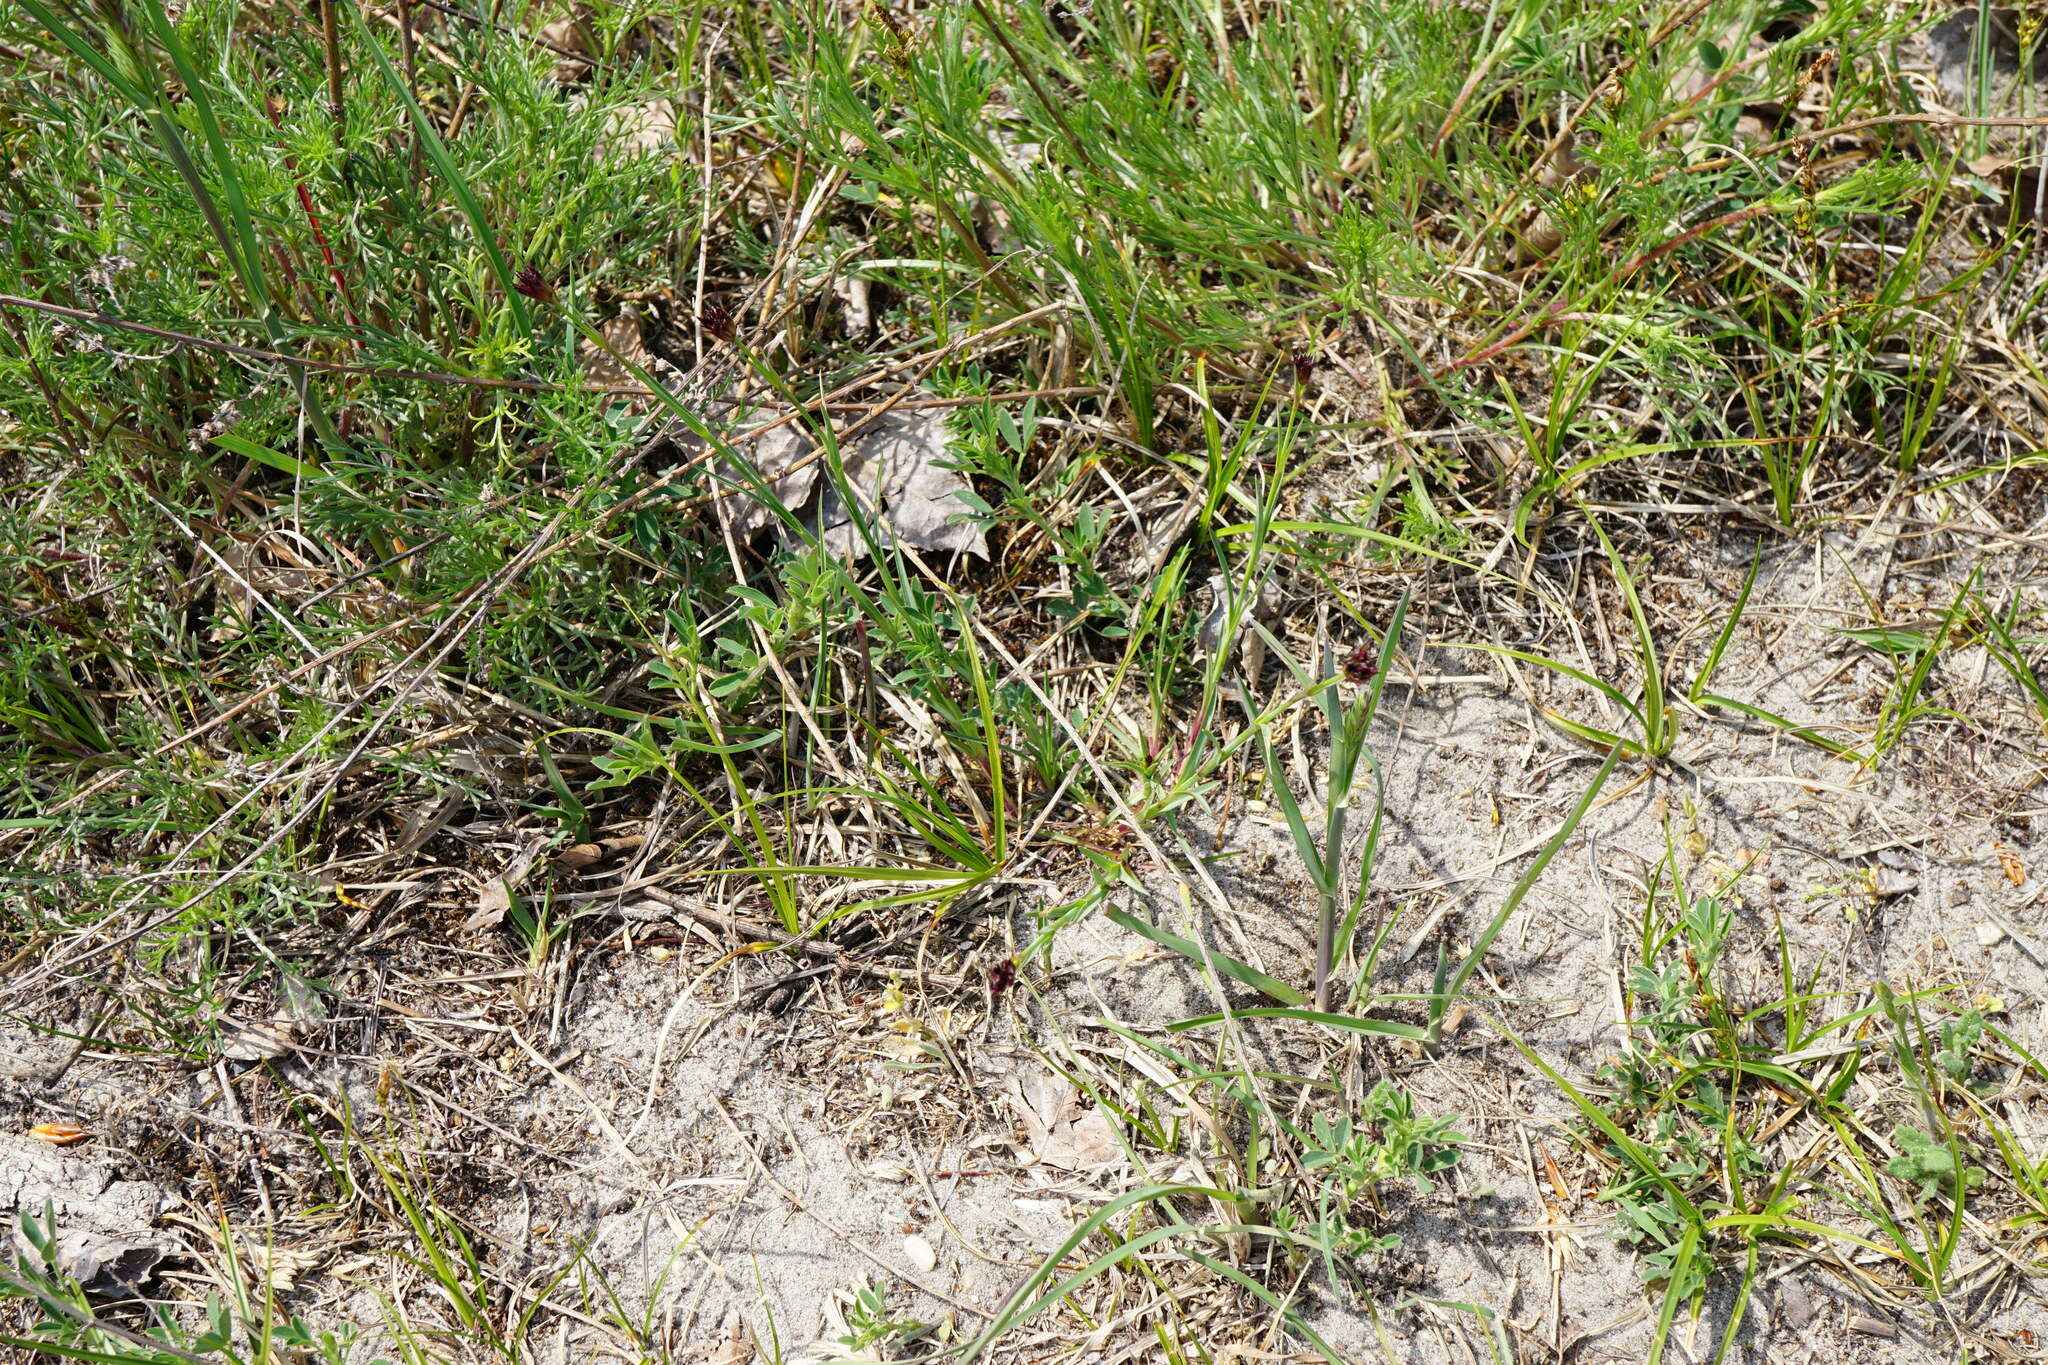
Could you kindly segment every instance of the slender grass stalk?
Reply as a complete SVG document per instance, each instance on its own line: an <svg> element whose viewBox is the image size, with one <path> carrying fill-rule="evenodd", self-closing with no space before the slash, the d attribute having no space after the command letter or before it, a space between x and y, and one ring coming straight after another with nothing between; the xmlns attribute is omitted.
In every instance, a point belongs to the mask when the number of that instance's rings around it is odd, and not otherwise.
<svg viewBox="0 0 2048 1365"><path fill-rule="evenodd" d="M419 143L448 191L470 223L520 335L530 339L534 337L534 320L523 296L519 274L507 259L497 233L469 182L448 149L437 128L414 97L409 84L394 67L369 24L367 15L351 7L358 24L358 47L368 53L388 89L408 115Z"/></svg>
<svg viewBox="0 0 2048 1365"><path fill-rule="evenodd" d="M1433 1047L1440 1039L1445 1015L1496 939L1549 864L1586 815L1623 754L1620 745L1611 749L1583 795L1515 884L1497 912L1454 971L1433 994L1430 1006L1430 1039Z"/></svg>
<svg viewBox="0 0 2048 1365"><path fill-rule="evenodd" d="M1643 671L1641 714L1645 751L1652 756L1661 757L1669 753L1675 741L1676 726L1668 707L1659 652L1649 620L1635 585L1634 579L1598 518L1588 513L1588 520L1607 556L1625 600L1634 632L1638 661Z"/></svg>
<svg viewBox="0 0 2048 1365"><path fill-rule="evenodd" d="M1698 702L1706 692L1749 602L1760 569L1763 547L1760 541L1753 556L1751 565L1738 592L1735 602L1723 624L1687 695L1691 701Z"/></svg>

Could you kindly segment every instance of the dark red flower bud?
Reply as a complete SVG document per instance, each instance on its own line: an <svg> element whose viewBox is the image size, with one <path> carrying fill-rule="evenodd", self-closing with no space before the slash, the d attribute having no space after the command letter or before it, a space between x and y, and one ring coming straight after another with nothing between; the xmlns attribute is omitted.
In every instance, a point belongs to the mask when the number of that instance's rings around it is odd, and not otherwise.
<svg viewBox="0 0 2048 1365"><path fill-rule="evenodd" d="M730 340L734 331L734 317L731 311L723 306L715 303L705 305L698 318L699 323L705 333L721 341Z"/></svg>
<svg viewBox="0 0 2048 1365"><path fill-rule="evenodd" d="M554 289L536 268L529 266L521 269L515 274L514 287L518 293L543 303L553 302L555 295Z"/></svg>
<svg viewBox="0 0 2048 1365"><path fill-rule="evenodd" d="M1006 993L1015 983L1017 972L1014 962L1008 959L997 962L988 972L988 986L991 1004L998 1004Z"/></svg>
<svg viewBox="0 0 2048 1365"><path fill-rule="evenodd" d="M1378 673L1378 665L1373 646L1369 643L1361 646L1346 658L1343 667L1345 675L1351 682L1358 684L1370 682Z"/></svg>

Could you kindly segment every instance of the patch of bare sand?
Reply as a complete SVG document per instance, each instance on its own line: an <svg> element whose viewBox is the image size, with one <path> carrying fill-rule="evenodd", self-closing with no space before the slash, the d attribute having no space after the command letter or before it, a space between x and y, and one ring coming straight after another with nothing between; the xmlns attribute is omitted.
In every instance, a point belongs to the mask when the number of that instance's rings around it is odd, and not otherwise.
<svg viewBox="0 0 2048 1365"><path fill-rule="evenodd" d="M1050 961L993 1008L979 967L954 989L835 976L774 1011L744 989L760 968L728 965L729 940L689 924L634 923L633 940L581 960L555 1007L446 1038L418 1074L465 1113L379 1091L377 1052L337 1039L321 1072L363 1112L408 1110L443 1199L516 1302L543 1292L573 1312L545 1315L546 1359L589 1359L620 1344L623 1320L680 1359L838 1355L862 1284L883 1288L888 1313L934 1325L940 1339L971 1337L1072 1227L1112 1198L1150 1182L1203 1178L1204 1141L1162 1149L1083 1087L1091 1055L1133 1064L1110 1019L1142 1034L1218 1007L1207 984L1180 958L1095 916L1060 934ZM1496 943L1443 1052L1342 1042L1294 1022L1248 1027L1246 1037L1275 1073L1335 1066L1400 1081L1425 1113L1457 1113L1469 1139L1462 1164L1432 1194L1393 1193L1384 1214L1404 1244L1365 1268L1367 1295L1309 1278L1282 1286L1343 1356L1419 1361L1486 1359L1489 1313L1523 1359L1640 1360L1651 1342L1658 1303L1596 1194L1605 1178L1565 1134L1569 1102L1496 1031L1495 1020L1580 1084L1624 1046L1620 999L1653 869L1669 853L1693 885L1725 884L1736 919L1723 977L1730 997L1761 1005L1778 998L1777 926L1815 992L1860 1004L1875 980L1978 997L2021 1045L2040 1050L2044 927L2039 732L1982 655L1963 650L1940 664L1944 703L1981 724L1922 728L1872 774L1739 717L1686 714L1674 761L1653 774L1625 764ZM1597 760L1538 716L1535 701L1604 726L1595 698L1523 669L1534 698L1500 687L1485 659L1416 636L1371 741L1387 776L1386 828L1365 929L1398 912L1376 985L1389 996L1427 991L1440 949L1456 960L1584 789ZM1881 587L1887 566L1847 543L1841 564L1810 554L1771 565L1721 666L1715 690L1801 721L1872 725L1892 683L1887 660L1827 627L1864 622L1873 576L1890 611L1941 607L1939 585ZM1789 1258L1767 1265L1734 1359L1917 1361L2048 1338L2030 1280L1965 1265L1985 1292L1938 1306L1906 1292L1877 1305L1863 1286ZM1277 814L1236 804L1222 832L1189 818L1179 831L1206 861L1216 892L1149 871L1126 907L1302 984L1312 952L1313 896ZM1148 1358L1159 1303L1090 1292L1088 1321L1046 1314L1001 1344L1004 1359L1076 1347L1099 1361ZM1183 1263L1150 1282L1225 1345L1281 1350L1255 1301ZM380 1283L388 1246L347 1245L305 1301L310 1311L373 1322L381 1309L366 1289L335 1300L334 1285ZM92 1088L120 1064L87 1058L63 1082L70 1107L90 1122L165 1100L162 1087ZM1056 870L982 931L980 962L1033 934L1031 914L1077 889ZM1701 1318L1681 1317L1674 1348L1693 1359L1711 1357L1732 1306L1720 1280ZM377 972L427 970L439 948L398 942L385 966L335 977L343 996L374 1000ZM1997 1095L1998 1114L2038 1157L2048 1126L2038 1089ZM1606 677L1628 674L1625 628L1580 622L1585 657ZM1880 1130L1904 1118L1875 1067L1850 1096ZM1728 604L1701 592L1688 657L1703 653ZM1312 791L1323 761L1312 734L1283 758ZM1823 1203L1812 1216L1861 1232L1857 1211ZM1809 1159L1787 1139L1761 1153L1773 1168ZM48 1099L15 1086L12 1113L25 1117ZM1160 1112L1198 1120L1164 1087Z"/></svg>

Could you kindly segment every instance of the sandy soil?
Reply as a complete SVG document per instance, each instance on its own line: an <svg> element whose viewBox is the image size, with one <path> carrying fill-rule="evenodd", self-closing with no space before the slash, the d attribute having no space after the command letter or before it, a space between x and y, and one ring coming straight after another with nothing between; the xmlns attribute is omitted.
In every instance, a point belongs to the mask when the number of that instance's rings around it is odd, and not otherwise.
<svg viewBox="0 0 2048 1365"><path fill-rule="evenodd" d="M380 1294L431 1313L431 1299L383 1236L324 1204L333 1186L288 1099L332 1125L347 1107L369 1146L409 1165L489 1263L497 1295L573 1306L537 1317L532 1360L601 1359L614 1310L643 1325L680 1360L829 1359L856 1286L886 1285L890 1309L968 1338L1087 1213L1146 1182L1189 1177L1192 1148L1157 1152L1072 1087L1050 1062L1081 1055L1125 1065L1133 1048L1100 1019L1145 1031L1216 1008L1186 961L1095 916L1075 927L991 1010L986 968L1034 933L1033 913L1077 890L1072 868L1045 861L932 955L923 988L830 971L764 1002L754 987L780 968L731 953L741 940L627 895L625 915L600 915L568 964L530 971L492 930L462 932L449 906L472 894L459 877L378 925L327 976L332 995L286 1055L265 1060L130 1058L16 1026L1 1041L0 1130L65 1116L96 1135L62 1156L87 1183L116 1173L162 1196L146 1235L193 1258L171 1261L159 1292L191 1292L220 1261L218 1216L303 1254L285 1301L315 1320L372 1323L358 1358L379 1350ZM1487 1360L1481 1305L1499 1316L1515 1359L1642 1360L1659 1306L1596 1192L1604 1179L1565 1130L1570 1104L1501 1034L1504 1027L1579 1084L1624 1045L1620 998L1653 868L1668 850L1695 884L1727 881L1737 920L1723 978L1731 999L1777 996L1777 924L1818 989L1861 1004L1872 982L1957 989L2031 1050L2045 1048L2041 729L1991 662L1966 650L1939 666L1940 700L1976 726L1924 725L1872 774L1734 717L1686 716L1674 763L1624 766L1499 939L1440 1055L1281 1022L1247 1029L1264 1066L1399 1078L1424 1111L1460 1114L1466 1158L1431 1195L1396 1194L1385 1213L1405 1242L1372 1265L1368 1298L1312 1280L1300 1290L1317 1326L1349 1359ZM1379 983L1390 994L1426 990L1439 951L1461 952L1587 785L1598 759L1542 719L1487 657L1433 641L1424 602L1372 742L1387 776L1387 829L1366 926L1399 910ZM1715 687L1797 719L1871 725L1891 676L1884 658L1828 629L1869 621L1868 593L1895 620L1945 603L1944 566L1910 567L1889 538L1841 536L1770 561ZM1986 1292L1889 1303L1789 1254L1767 1261L1731 1359L1828 1362L2038 1358L2048 1316L2028 1276L1990 1277ZM1148 871L1148 894L1123 906L1300 984L1309 976L1314 898L1276 813L1237 804L1221 829L1191 817L1179 832L1212 860L1215 893ZM1003 1341L1001 1358L1157 1359L1142 1301L1089 1300L1095 1334L1071 1313L1047 1313ZM1727 610L1749 546L1674 546L1651 579L1662 606L1698 622L1677 655L1697 663ZM1185 1265L1160 1278L1248 1361L1287 1346L1242 1334L1261 1317L1241 1292ZM1711 1359L1732 1303L1722 1276L1704 1314L1673 1332L1674 1359ZM2048 1117L2038 1089L2009 1089L1993 1102L2040 1160ZM1620 615L1577 624L1606 677L1630 671ZM1526 684L1558 710L1604 725L1592 696L1523 668ZM2039 565L2034 548L1995 542L1992 573L2010 583ZM1875 1065L1856 1082L1854 1104L1897 1108L1890 1079ZM422 864L487 856L456 830L420 852ZM1803 1159L1797 1127L1763 1151L1772 1166ZM1289 767L1316 778L1322 761L1312 734ZM1862 1227L1855 1210L1815 1205L1804 1216ZM57 1001L44 1026L82 1025ZM30 1148L8 1137L10 1172Z"/></svg>

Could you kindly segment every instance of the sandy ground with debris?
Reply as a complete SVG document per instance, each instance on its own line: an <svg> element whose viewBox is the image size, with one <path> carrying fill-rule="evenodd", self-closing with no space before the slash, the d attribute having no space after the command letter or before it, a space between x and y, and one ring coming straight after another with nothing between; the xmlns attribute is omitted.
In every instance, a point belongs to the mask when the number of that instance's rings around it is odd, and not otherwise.
<svg viewBox="0 0 2048 1365"><path fill-rule="evenodd" d="M158 1293L190 1293L219 1271L218 1217L226 1211L255 1267L267 1217L286 1304L312 1319L372 1324L358 1358L374 1353L379 1295L417 1303L421 1283L321 1200L320 1156L280 1104L296 1090L331 1117L347 1101L368 1143L403 1152L489 1264L498 1294L574 1306L537 1317L533 1360L600 1359L612 1306L651 1327L678 1360L827 1359L857 1285L888 1285L890 1308L969 1337L1076 1223L1108 1199L1150 1181L1189 1178L1188 1155L1150 1152L1049 1065L1048 1056L1125 1057L1136 1049L1096 1020L1150 1029L1217 1007L1186 962L1096 917L1072 929L992 1012L984 973L1070 885L1049 865L901 988L830 971L764 1002L752 988L772 970L689 917L635 917L555 971L532 971L483 935L462 940L446 918L380 924L332 970L330 1018L286 1056L179 1067L10 1026L0 1076L0 1129L63 1117L95 1136L58 1154L8 1136L0 1194L25 1209L66 1188L73 1217L168 1253ZM1965 652L1942 663L1941 694L1976 727L1923 727L1872 776L1764 727L1687 714L1675 758L1655 775L1626 764L1499 939L1441 1055L1279 1023L1249 1030L1275 1071L1337 1066L1400 1079L1427 1112L1456 1112L1469 1139L1463 1164L1429 1196L1396 1194L1387 1225L1407 1240L1368 1268L1371 1308L1312 1279L1301 1291L1320 1330L1351 1359L1486 1360L1474 1303L1499 1314L1520 1360L1640 1360L1658 1307L1594 1193L1601 1179L1562 1130L1567 1102L1496 1030L1496 1020L1581 1083L1622 1044L1621 988L1652 869L1672 842L1689 879L1735 879L1729 995L1767 1002L1777 995L1776 921L1821 990L1956 986L2027 1047L2040 1049L2047 937L2039 731L1987 661ZM1387 775L1387 830L1367 924L1399 908L1379 984L1388 994L1426 990L1439 949L1457 954L1583 790L1598 761L1538 716L1484 655L1447 649L1415 628L1372 741ZM1948 593L1879 537L1840 536L1770 560L1716 688L1795 718L1868 725L1888 686L1883 660L1825 628L1867 619L1866 592L1895 617L1940 608ZM1788 1259L1769 1262L1732 1359L1758 1361L2032 1358L2048 1319L2029 1279L1964 1265L1950 1301L1878 1303L1838 1277ZM1149 873L1150 904L1128 907L1299 983L1308 979L1314 899L1276 814L1238 804L1223 828L1185 824L1189 846L1222 851L1211 888ZM1154 1359L1144 1301L1090 1301L1093 1338L1067 1313L1045 1313L1001 1343L1003 1358ZM1700 623L1679 654L1704 652L1747 563L1747 545L1673 547L1648 589ZM1213 1312L1220 1346L1258 1318L1239 1292L1199 1273L1164 1273L1194 1320ZM1711 1359L1730 1306L1725 1290L1674 1333L1674 1358ZM1992 1101L2041 1157L2048 1115L2037 1089ZM1627 672L1624 624L1583 622L1603 675ZM1594 699L1521 671L1550 705L1599 724ZM2039 564L2031 547L2005 545L1993 572L2015 582ZM1320 777L1312 741L1285 759L1300 779ZM1858 1103L1885 1104L1875 1068ZM1783 1143L1764 1152L1774 1166L1803 1158Z"/></svg>

